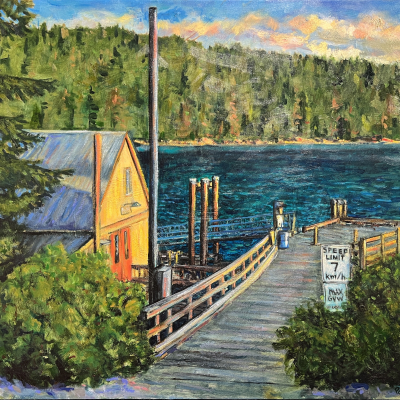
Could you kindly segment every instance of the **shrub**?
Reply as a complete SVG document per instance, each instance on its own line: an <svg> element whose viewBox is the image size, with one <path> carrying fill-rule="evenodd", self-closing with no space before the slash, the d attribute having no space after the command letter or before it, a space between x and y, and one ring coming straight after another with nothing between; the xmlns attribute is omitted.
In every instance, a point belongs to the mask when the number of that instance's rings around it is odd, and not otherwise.
<svg viewBox="0 0 400 400"><path fill-rule="evenodd" d="M35 255L24 264L16 268L0 286L2 312L0 316L0 375L12 379L18 379L29 384L41 387L49 386L57 382L68 384L79 384L84 382L92 386L99 385L106 377L131 375L149 366L153 359L152 350L148 343L146 333L138 319L139 314L145 302L145 294L139 285L117 281L108 266L106 256L100 253L88 255L81 253L67 254L62 245L46 247L41 253Z"/></svg>
<svg viewBox="0 0 400 400"><path fill-rule="evenodd" d="M349 297L343 312L332 312L326 309L322 301L316 301L296 309L294 314L289 320L288 325L277 330L278 341L273 344L276 350L285 350L285 365L287 373L293 376L298 384L314 388L337 390L347 383L360 382L371 384L381 384L398 385L400 373L400 308L400 256L371 266L363 270L355 268L353 280L349 284Z"/></svg>

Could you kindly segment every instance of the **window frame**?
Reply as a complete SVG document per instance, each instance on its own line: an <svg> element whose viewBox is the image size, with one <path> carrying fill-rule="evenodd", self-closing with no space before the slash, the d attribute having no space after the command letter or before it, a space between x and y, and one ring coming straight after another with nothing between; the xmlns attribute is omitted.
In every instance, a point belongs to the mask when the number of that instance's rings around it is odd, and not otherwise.
<svg viewBox="0 0 400 400"><path fill-rule="evenodd" d="M131 167L129 167L124 169L124 188L125 196L131 196L133 193L132 174L132 170ZM129 182L128 179L128 175L129 177Z"/></svg>

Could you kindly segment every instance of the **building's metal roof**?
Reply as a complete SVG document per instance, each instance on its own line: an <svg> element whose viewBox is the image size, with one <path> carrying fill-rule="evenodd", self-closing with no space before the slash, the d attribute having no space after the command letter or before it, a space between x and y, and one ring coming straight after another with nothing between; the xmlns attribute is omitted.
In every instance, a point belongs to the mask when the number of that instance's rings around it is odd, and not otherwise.
<svg viewBox="0 0 400 400"><path fill-rule="evenodd" d="M86 233L65 232L63 233L57 233L25 234L23 240L24 254L27 258L31 256L47 245L53 245L60 242L64 247L67 252L71 254L78 250L84 245L92 238L92 234Z"/></svg>
<svg viewBox="0 0 400 400"><path fill-rule="evenodd" d="M110 178L118 154L126 134L125 132L64 131L29 131L41 135L44 140L25 153L22 158L34 161L41 160L41 166L48 169L74 169L74 175L64 178L62 186L58 187L52 197L46 200L44 205L39 209L19 221L25 224L29 230L88 230L93 229L93 211L92 194L94 147L94 133L100 133L102 137L101 199L102 199Z"/></svg>

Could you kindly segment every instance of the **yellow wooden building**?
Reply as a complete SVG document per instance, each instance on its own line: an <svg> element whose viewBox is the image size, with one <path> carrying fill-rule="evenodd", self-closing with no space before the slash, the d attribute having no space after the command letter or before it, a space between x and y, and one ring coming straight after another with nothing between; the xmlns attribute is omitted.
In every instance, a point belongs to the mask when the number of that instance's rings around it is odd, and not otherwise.
<svg viewBox="0 0 400 400"><path fill-rule="evenodd" d="M58 131L30 131L43 137L43 141L24 154L23 158L35 161L41 160L42 167L53 169L73 169L73 174L64 179L51 198L47 199L42 207L29 215L21 221L26 224L31 235L31 253L47 244L61 241L69 252L78 251L92 251L103 250L110 254L112 269L121 280L132 280L132 266L143 266L147 264L148 256L148 190L138 158L128 135L124 132Z"/></svg>

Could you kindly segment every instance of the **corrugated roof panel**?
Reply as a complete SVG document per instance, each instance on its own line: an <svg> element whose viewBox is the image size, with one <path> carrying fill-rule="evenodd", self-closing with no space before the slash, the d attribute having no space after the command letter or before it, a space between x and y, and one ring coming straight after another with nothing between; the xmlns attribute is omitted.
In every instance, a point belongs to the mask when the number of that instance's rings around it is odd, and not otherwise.
<svg viewBox="0 0 400 400"><path fill-rule="evenodd" d="M91 234L63 233L54 233L52 234L26 234L23 240L24 250L24 255L28 257L32 255L37 252L45 246L51 244L53 245L61 241L66 251L70 254L78 250L84 245L92 238Z"/></svg>
<svg viewBox="0 0 400 400"><path fill-rule="evenodd" d="M45 139L25 153L22 158L34 161L42 160L41 166L50 169L74 169L73 175L64 179L63 186L57 188L51 198L46 200L42 208L21 219L20 222L25 223L31 230L88 230L93 228L92 194L93 166L94 153L93 148L93 137L95 133L101 133L102 139L101 199L107 186L119 151L122 145L126 132L60 131L55 132L43 131L30 131L39 134Z"/></svg>

